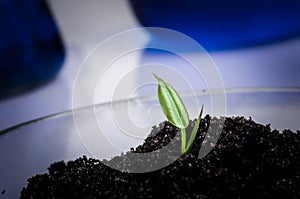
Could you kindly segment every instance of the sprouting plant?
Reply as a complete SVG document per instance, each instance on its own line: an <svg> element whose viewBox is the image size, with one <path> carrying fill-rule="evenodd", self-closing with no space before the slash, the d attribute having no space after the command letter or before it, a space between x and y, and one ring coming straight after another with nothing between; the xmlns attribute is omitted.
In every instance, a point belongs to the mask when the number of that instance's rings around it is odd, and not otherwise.
<svg viewBox="0 0 300 199"><path fill-rule="evenodd" d="M153 74L154 76L158 81L158 96L161 107L165 115L170 123L171 123L178 128L180 128L181 132L182 140L181 151L183 155L188 153L191 149L197 133L203 111L203 104L200 113L192 131L191 135L189 139L188 143L186 143L186 129L189 124L189 116L185 106L183 102L180 97L176 91L171 85L160 78L157 75Z"/></svg>

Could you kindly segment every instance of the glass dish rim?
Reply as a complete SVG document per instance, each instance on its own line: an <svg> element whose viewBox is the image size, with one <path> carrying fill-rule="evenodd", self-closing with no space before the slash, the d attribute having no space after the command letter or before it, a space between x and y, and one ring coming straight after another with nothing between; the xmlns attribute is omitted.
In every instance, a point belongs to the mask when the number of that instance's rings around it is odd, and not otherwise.
<svg viewBox="0 0 300 199"><path fill-rule="evenodd" d="M140 96L128 99L124 99L99 103L86 106L78 108L72 109L67 110L51 114L34 119L20 123L4 129L0 131L0 138L5 135L16 130L20 129L35 123L42 122L46 120L51 119L58 117L62 117L68 115L75 113L73 112L78 112L90 109L97 108L114 104L122 104L127 103L133 100L148 101L157 99L157 95L148 95L146 96ZM234 88L216 89L205 89L190 91L181 92L180 95L183 99L187 97L195 96L203 96L213 94L221 94L225 93L225 95L229 94L244 93L253 93L257 92L266 93L286 92L295 93L300 93L300 87L247 87L243 88L242 87L238 88Z"/></svg>

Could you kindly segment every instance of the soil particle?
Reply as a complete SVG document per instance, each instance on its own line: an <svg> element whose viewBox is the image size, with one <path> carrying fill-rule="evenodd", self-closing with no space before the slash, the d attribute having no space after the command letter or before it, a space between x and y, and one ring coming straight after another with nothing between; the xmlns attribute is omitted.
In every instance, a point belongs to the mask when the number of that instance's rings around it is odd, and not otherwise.
<svg viewBox="0 0 300 199"><path fill-rule="evenodd" d="M287 130L280 132L276 130L271 130L270 125L263 125L254 122L251 118L247 119L243 117L211 118L207 114L201 121L193 147L189 154L176 158L176 156L180 150L180 134L179 129L168 122L163 122L158 126L154 126L149 136L145 139L143 144L121 155L108 160L101 161L83 156L73 161L53 163L49 168L47 173L34 176L28 180L28 185L21 191L21 198L127 198L231 198L300 198L300 131L294 132ZM161 154L155 152L172 142L177 143L167 151L163 158L175 158L177 159L167 166L158 170L144 173L131 173L125 171L145 164L149 168L157 164ZM132 158L131 154L154 152L149 160L139 160ZM203 159L198 157L200 147L215 146ZM213 141L219 134L207 134L209 126L216 132L221 132L218 142L214 145ZM191 121L187 131L190 132L193 127L195 121ZM109 168L107 164L113 164L115 169Z"/></svg>

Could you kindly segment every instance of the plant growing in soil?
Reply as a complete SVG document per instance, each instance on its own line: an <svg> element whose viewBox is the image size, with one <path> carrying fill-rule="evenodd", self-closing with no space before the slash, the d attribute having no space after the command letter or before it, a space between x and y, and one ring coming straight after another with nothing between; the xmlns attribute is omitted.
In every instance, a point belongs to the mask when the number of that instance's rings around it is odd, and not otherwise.
<svg viewBox="0 0 300 199"><path fill-rule="evenodd" d="M189 115L183 102L176 90L168 83L159 77L155 74L153 74L154 76L158 81L158 96L161 107L164 113L168 120L168 121L181 130L182 143L181 146L181 153L184 155L188 153L191 149L197 133L203 111L203 104L200 113L192 131L191 135L187 144L186 140L187 142L186 133L186 128L188 127L189 123Z"/></svg>

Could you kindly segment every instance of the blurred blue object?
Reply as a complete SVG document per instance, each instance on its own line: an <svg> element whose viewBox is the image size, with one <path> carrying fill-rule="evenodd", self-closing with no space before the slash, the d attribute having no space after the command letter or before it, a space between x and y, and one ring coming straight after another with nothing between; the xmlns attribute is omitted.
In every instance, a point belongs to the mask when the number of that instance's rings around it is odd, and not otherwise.
<svg viewBox="0 0 300 199"><path fill-rule="evenodd" d="M0 67L0 97L10 96L30 89L46 82L55 76L61 67L65 56L64 48L57 29L56 25L44 0L28 0L24 1L16 0L0 0L0 24L1 28L0 35L0 58L1 62Z"/></svg>
<svg viewBox="0 0 300 199"><path fill-rule="evenodd" d="M208 51L224 50L263 44L279 41L291 38L299 35L300 31L300 0L254 0L250 1L232 0L223 1L211 0L190 0L186 1L180 0L130 0L131 4L136 15L141 24L147 27L163 27L179 31L191 37L197 41ZM155 37L162 37L155 40L163 41L163 35L152 35Z"/></svg>

